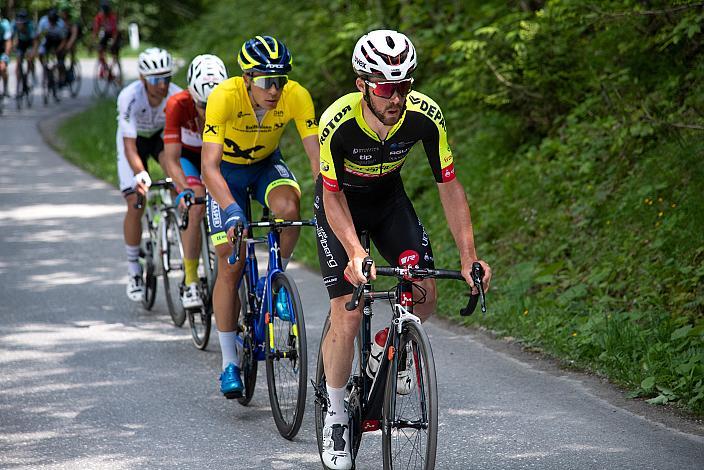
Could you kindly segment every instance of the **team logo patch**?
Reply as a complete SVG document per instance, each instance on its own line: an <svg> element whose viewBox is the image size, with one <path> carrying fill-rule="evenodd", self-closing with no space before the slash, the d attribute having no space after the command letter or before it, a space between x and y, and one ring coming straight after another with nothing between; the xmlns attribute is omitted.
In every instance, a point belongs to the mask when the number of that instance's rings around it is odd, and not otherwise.
<svg viewBox="0 0 704 470"><path fill-rule="evenodd" d="M274 166L282 178L287 178L290 176L288 171L286 167L280 164L275 164Z"/></svg>
<svg viewBox="0 0 704 470"><path fill-rule="evenodd" d="M399 255L398 261L398 265L402 267L417 267L420 260L420 254L414 250L406 250Z"/></svg>
<svg viewBox="0 0 704 470"><path fill-rule="evenodd" d="M217 135L217 125L214 125L206 124L206 127L205 134L210 134Z"/></svg>

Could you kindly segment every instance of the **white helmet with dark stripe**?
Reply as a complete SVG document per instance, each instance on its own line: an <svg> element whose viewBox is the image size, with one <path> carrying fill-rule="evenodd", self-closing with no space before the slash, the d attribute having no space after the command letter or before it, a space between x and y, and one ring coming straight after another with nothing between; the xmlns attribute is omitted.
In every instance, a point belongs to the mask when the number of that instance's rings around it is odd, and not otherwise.
<svg viewBox="0 0 704 470"><path fill-rule="evenodd" d="M226 68L222 60L217 56L208 54L204 54L195 57L188 68L187 75L187 82L189 91L194 100L203 103L207 102L208 97L217 84L227 79L227 73Z"/></svg>
<svg viewBox="0 0 704 470"><path fill-rule="evenodd" d="M153 47L147 49L139 54L138 60L139 72L142 76L169 76L173 75L173 62L171 54L164 49Z"/></svg>
<svg viewBox="0 0 704 470"><path fill-rule="evenodd" d="M410 40L404 34L391 30L374 30L362 36L357 42L354 49L352 60L353 69L361 77L378 77L389 81L402 80L409 77L416 68L416 51Z"/></svg>

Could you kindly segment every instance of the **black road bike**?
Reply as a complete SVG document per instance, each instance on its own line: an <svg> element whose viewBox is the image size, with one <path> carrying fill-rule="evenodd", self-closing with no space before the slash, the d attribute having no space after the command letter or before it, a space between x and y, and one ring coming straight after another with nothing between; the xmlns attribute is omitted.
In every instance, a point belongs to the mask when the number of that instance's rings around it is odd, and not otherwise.
<svg viewBox="0 0 704 470"><path fill-rule="evenodd" d="M389 291L374 291L370 283L358 286L346 306L349 311L355 310L363 297L363 313L359 332L355 342L355 357L351 376L347 384L346 405L350 420L349 425L350 447L354 464L363 433L382 429L383 468L430 469L435 468L438 420L438 395L434 360L429 340L417 316L413 314L413 291L421 289L415 282L427 278L464 280L460 272L451 270L386 266L376 268L377 276L397 277L397 285ZM391 306L391 316L387 338L379 366L374 377L369 377L366 372L371 350L372 303L387 300ZM316 434L321 461L324 420L329 404L322 353L322 345L330 326L329 314L323 329L314 386L315 392L315 416ZM471 315L480 299L482 311L486 311L482 279L484 273L480 263L474 263L471 275L479 293L471 295L467 306L459 312L464 316ZM372 263L371 258L367 257L362 271L368 278ZM362 243L368 252L370 238L363 232Z"/></svg>

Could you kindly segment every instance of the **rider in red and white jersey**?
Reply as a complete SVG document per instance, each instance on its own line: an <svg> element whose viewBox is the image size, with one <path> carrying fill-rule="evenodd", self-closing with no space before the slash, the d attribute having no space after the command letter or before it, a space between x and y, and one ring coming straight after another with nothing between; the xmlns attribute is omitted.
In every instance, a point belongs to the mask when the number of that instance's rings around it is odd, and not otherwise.
<svg viewBox="0 0 704 470"><path fill-rule="evenodd" d="M210 94L217 84L227 79L227 73L224 63L217 56L206 54L195 57L188 68L187 77L188 89L175 94L169 98L165 108L166 120L164 135L164 169L174 182L179 192L179 201L187 194L197 197L205 197L205 188L201 178L201 153L206 103ZM184 308L197 308L202 306L202 301L197 272L201 240L200 223L205 213L204 205L195 205L190 208L189 224L183 236L184 254L185 288L182 293L181 298Z"/></svg>

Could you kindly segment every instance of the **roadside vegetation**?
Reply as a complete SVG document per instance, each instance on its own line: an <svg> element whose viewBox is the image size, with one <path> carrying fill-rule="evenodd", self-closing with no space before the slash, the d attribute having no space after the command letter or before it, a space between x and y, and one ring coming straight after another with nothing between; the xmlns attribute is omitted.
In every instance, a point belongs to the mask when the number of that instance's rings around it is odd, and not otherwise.
<svg viewBox="0 0 704 470"><path fill-rule="evenodd" d="M655 404L675 403L697 414L704 413L704 97L704 2L625 1L587 3L579 1L444 2L402 1L311 1L305 9L253 1L215 3L183 32L189 44L177 43L186 59L208 51L224 58L231 75L239 72L233 54L246 38L263 33L279 36L293 51L295 68L291 75L311 91L319 114L337 97L354 89L349 56L357 38L367 30L384 26L408 33L418 49L419 65L415 88L433 97L444 111L459 177L468 191L479 255L492 264L495 276L488 302L490 312L463 319L455 314L465 301L464 290L451 282L441 286L440 312L463 324L479 326L555 356L576 367L601 374ZM404 182L431 237L438 267L457 268L458 261L422 148L414 150L404 170ZM309 216L312 184L304 153L294 129L288 129L281 149L303 185L305 207ZM82 137L107 118L114 123L114 104L98 103L89 118L74 118ZM114 134L104 129L87 140L96 146L114 162ZM313 235L303 236L295 255L317 267ZM75 152L87 156L90 146ZM102 176L114 177L114 167Z"/></svg>

